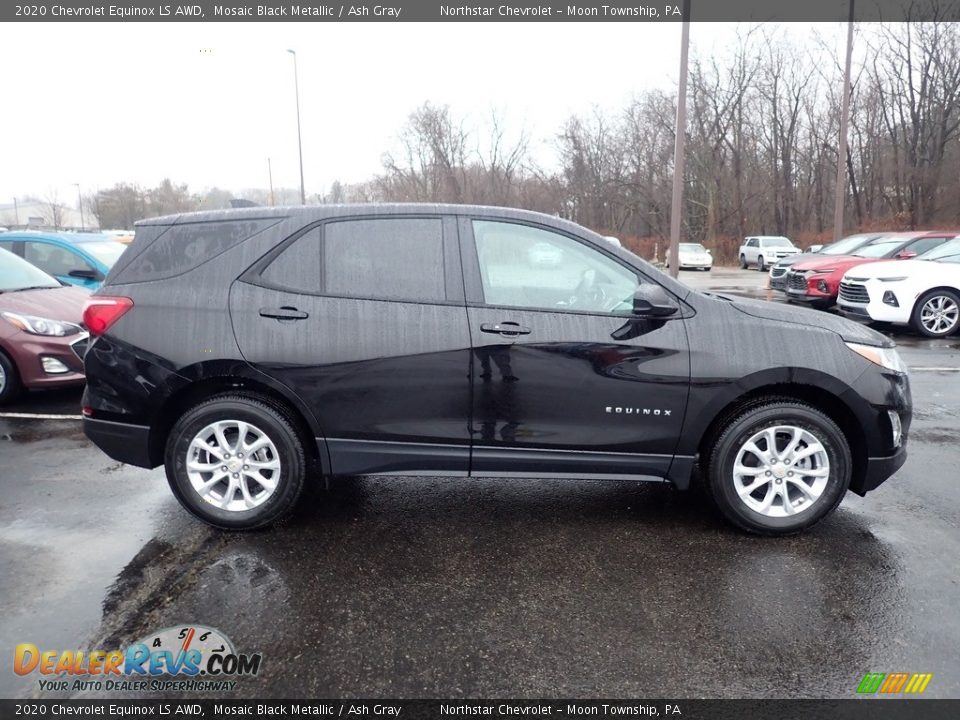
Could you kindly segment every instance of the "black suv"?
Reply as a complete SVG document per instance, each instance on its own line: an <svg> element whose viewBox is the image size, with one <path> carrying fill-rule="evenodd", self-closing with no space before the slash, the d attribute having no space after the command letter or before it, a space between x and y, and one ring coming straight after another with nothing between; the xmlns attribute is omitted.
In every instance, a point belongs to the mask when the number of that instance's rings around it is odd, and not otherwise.
<svg viewBox="0 0 960 720"><path fill-rule="evenodd" d="M251 528L275 522L292 510L306 483L324 475L401 474L666 480L684 490L699 476L723 514L741 528L768 535L800 531L832 512L848 489L863 496L902 466L911 407L908 378L890 339L853 322L804 310L695 292L591 231L551 216L501 208L436 205L359 205L235 210L165 217L138 223L134 241L85 308L84 321L94 339L86 355L85 433L115 460L149 468L164 464L171 488L186 510L217 528Z"/></svg>

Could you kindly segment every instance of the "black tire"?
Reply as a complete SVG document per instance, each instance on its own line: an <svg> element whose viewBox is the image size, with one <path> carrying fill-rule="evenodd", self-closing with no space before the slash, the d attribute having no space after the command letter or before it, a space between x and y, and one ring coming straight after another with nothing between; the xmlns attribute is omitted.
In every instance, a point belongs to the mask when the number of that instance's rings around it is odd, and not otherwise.
<svg viewBox="0 0 960 720"><path fill-rule="evenodd" d="M722 429L704 453L708 457L705 475L710 496L726 519L742 529L755 534L774 536L794 534L809 528L831 513L839 504L849 487L852 469L852 457L848 442L835 422L816 408L789 398L766 398L741 407L720 425ZM829 462L830 472L822 492L810 505L784 517L771 517L750 507L738 495L734 479L734 467L739 450L752 436L766 428L781 424L799 428L808 432L822 445ZM772 477L769 486L774 492L779 481ZM782 488L789 488L792 481L783 478ZM803 497L793 484L794 498ZM778 497L782 508L784 500ZM781 440L777 437L778 449Z"/></svg>
<svg viewBox="0 0 960 720"><path fill-rule="evenodd" d="M942 338L954 334L960 326L960 316L959 314L950 326L939 332L931 330L924 326L921 320L921 314L925 305L930 302L939 300L953 303L953 308L960 308L960 296L954 291L943 289L931 291L923 295L915 304L911 316L911 326L918 332L926 337L935 338Z"/></svg>
<svg viewBox="0 0 960 720"><path fill-rule="evenodd" d="M14 400L19 397L23 390L18 371L14 363L3 351L0 351L0 405L4 405Z"/></svg>
<svg viewBox="0 0 960 720"><path fill-rule="evenodd" d="M760 272L764 272L766 269L765 261L763 256L759 254L757 264L757 270Z"/></svg>
<svg viewBox="0 0 960 720"><path fill-rule="evenodd" d="M741 269L746 269L748 268L748 264L746 260L745 254L741 254L739 258L740 266Z"/></svg>
<svg viewBox="0 0 960 720"><path fill-rule="evenodd" d="M172 491L184 508L197 518L214 527L227 530L249 530L277 523L293 510L304 489L308 464L302 439L291 420L281 408L257 396L237 394L215 396L187 411L174 425L167 440L165 456L166 475ZM187 455L191 442L205 427L219 420L237 420L251 424L268 437L276 449L280 465L275 489L260 505L248 510L229 510L218 507L203 499L192 485L187 472Z"/></svg>

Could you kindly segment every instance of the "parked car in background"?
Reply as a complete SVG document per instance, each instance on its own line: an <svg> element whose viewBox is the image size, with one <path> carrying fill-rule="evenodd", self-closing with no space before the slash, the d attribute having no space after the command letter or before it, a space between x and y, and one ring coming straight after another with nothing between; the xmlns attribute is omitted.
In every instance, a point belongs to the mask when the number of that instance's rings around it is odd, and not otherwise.
<svg viewBox="0 0 960 720"><path fill-rule="evenodd" d="M745 269L752 265L756 265L759 271L765 271L768 266L787 256L800 254L801 250L794 245L789 239L783 236L747 236L738 251L740 267Z"/></svg>
<svg viewBox="0 0 960 720"><path fill-rule="evenodd" d="M908 325L927 337L945 337L956 333L960 324L960 238L954 238L912 260L880 262L854 267L844 275L839 287L838 308L843 314L858 320Z"/></svg>
<svg viewBox="0 0 960 720"><path fill-rule="evenodd" d="M82 360L89 336L81 324L82 310L90 292L76 287L66 286L29 263L7 251L0 249L0 404L11 401L25 388L46 388L84 384Z"/></svg>
<svg viewBox="0 0 960 720"><path fill-rule="evenodd" d="M832 307L837 299L840 282L846 272L855 267L865 264L887 259L905 260L911 259L940 245L957 235L957 231L920 231L888 234L871 241L849 254L812 259L794 264L787 274L787 296L792 301L803 302L822 309Z"/></svg>
<svg viewBox="0 0 960 720"><path fill-rule="evenodd" d="M800 254L788 256L778 261L770 270L770 287L777 290L786 291L787 273L790 267L796 263L825 256L845 255L872 241L884 235L883 233L864 233L850 236L826 245L815 245Z"/></svg>
<svg viewBox="0 0 960 720"><path fill-rule="evenodd" d="M62 282L92 290L99 287L110 270L128 246L102 234L83 233L18 231L3 234L0 238L0 248L14 253Z"/></svg>
<svg viewBox="0 0 960 720"><path fill-rule="evenodd" d="M770 536L801 531L831 513L849 490L864 495L891 476L904 462L911 411L908 376L890 339L855 322L780 305L701 294L578 225L548 215L504 208L445 205L332 205L209 212L153 219L140 224L131 250L88 303L83 319L94 339L86 356L87 385L82 402L84 432L114 459L147 468L164 465L172 491L187 511L215 527L241 529L271 524L291 511L316 467L318 475L412 474L619 479L660 478L686 489L696 469L723 515L741 528ZM558 266L527 262L533 248ZM194 252L176 252L189 242Z"/></svg>
<svg viewBox="0 0 960 720"><path fill-rule="evenodd" d="M101 234L107 235L112 239L125 244L130 244L134 237L134 231L130 230L101 230Z"/></svg>
<svg viewBox="0 0 960 720"><path fill-rule="evenodd" d="M679 269L695 269L711 271L713 261L711 252L699 243L679 243L678 265ZM665 266L669 268L669 256Z"/></svg>
<svg viewBox="0 0 960 720"><path fill-rule="evenodd" d="M617 247L623 247L620 239L615 236L604 236L604 239Z"/></svg>

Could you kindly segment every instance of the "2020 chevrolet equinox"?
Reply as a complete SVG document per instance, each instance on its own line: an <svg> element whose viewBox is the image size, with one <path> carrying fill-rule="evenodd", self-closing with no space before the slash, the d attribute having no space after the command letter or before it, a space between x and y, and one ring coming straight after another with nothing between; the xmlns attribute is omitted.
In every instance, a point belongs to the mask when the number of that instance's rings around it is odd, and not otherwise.
<svg viewBox="0 0 960 720"><path fill-rule="evenodd" d="M149 468L163 464L175 497L195 516L221 529L253 528L273 523L291 511L306 483L324 475L441 473L450 476L568 477L667 481L684 490L698 475L725 517L747 531L776 536L805 529L833 511L848 489L863 496L903 465L912 407L907 372L889 338L843 318L783 306L695 292L585 228L554 217L503 208L439 205L354 205L203 212L139 222L134 241L85 308L84 323L94 338L85 357L84 429L88 437L115 460Z"/></svg>

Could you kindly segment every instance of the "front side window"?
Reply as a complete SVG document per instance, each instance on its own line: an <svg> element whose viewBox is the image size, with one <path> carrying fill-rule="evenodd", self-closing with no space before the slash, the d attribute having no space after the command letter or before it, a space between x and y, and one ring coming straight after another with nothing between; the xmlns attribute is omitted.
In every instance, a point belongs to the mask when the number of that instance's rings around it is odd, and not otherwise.
<svg viewBox="0 0 960 720"><path fill-rule="evenodd" d="M942 245L947 242L947 238L939 237L923 238L909 245L906 249L920 255L926 253Z"/></svg>
<svg viewBox="0 0 960 720"><path fill-rule="evenodd" d="M51 275L58 276L68 276L71 272L76 270L93 271L94 269L81 257L61 247L47 243L33 242L26 242L24 254L25 259Z"/></svg>
<svg viewBox="0 0 960 720"><path fill-rule="evenodd" d="M955 263L960 261L960 236L942 244L937 247L922 254L918 259L933 261L941 261Z"/></svg>
<svg viewBox="0 0 960 720"><path fill-rule="evenodd" d="M309 231L284 250L264 271L262 277L270 284L300 292L362 298L425 302L442 302L446 300L444 273L442 224L439 218L382 218L335 221Z"/></svg>
<svg viewBox="0 0 960 720"><path fill-rule="evenodd" d="M530 226L510 223L480 220L472 222L484 295L486 304L543 310L576 311L623 315L632 314L634 298L639 282L635 273L597 250L563 235Z"/></svg>

